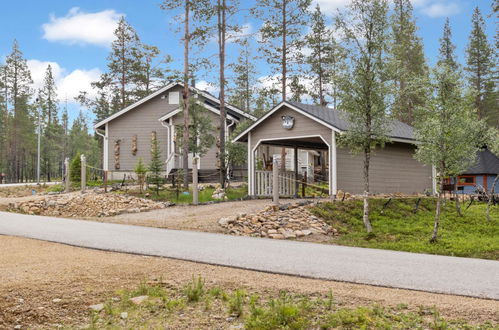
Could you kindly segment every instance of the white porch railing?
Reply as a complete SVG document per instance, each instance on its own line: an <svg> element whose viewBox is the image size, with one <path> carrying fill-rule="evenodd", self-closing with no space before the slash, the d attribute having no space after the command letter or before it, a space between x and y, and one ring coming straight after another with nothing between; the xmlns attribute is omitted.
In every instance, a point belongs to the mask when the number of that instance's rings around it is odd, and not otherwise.
<svg viewBox="0 0 499 330"><path fill-rule="evenodd" d="M258 196L272 196L272 185L273 175L272 171L266 171L257 170L255 173L255 194ZM286 172L279 172L279 196L291 196L295 195L295 173L288 171Z"/></svg>

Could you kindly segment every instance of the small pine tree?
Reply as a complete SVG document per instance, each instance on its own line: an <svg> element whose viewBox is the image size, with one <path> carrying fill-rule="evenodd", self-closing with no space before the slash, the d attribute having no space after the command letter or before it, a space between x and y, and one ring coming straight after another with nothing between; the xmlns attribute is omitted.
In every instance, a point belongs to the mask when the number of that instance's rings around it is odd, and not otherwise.
<svg viewBox="0 0 499 330"><path fill-rule="evenodd" d="M81 180L81 155L78 151L75 156L73 158L70 164L70 181L74 183L79 183Z"/></svg>
<svg viewBox="0 0 499 330"><path fill-rule="evenodd" d="M163 166L163 162L161 160L161 153L156 135L156 132L153 132L151 139L151 160L149 166L149 172L151 172L150 178L149 182L155 186L155 190L157 195L159 195L159 191L163 181L161 175L162 170Z"/></svg>
<svg viewBox="0 0 499 330"><path fill-rule="evenodd" d="M141 194L143 191L143 187L145 179L145 176L147 172L147 170L143 162L142 158L139 158L134 170L137 176L140 192Z"/></svg>

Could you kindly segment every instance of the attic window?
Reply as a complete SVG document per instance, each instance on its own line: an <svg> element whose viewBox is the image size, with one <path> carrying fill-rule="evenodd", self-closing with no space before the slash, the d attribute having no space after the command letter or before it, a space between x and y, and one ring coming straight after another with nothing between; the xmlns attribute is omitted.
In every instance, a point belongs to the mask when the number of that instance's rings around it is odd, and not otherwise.
<svg viewBox="0 0 499 330"><path fill-rule="evenodd" d="M177 90L176 92L169 92L168 101L169 99L169 104L178 105L180 100L180 94Z"/></svg>

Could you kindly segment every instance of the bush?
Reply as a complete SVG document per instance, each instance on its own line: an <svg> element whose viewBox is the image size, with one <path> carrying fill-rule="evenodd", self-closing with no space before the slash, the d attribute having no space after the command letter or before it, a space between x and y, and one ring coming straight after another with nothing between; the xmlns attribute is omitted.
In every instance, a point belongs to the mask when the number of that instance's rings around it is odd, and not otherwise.
<svg viewBox="0 0 499 330"><path fill-rule="evenodd" d="M184 289L184 293L186 294L188 302L198 302L203 294L204 294L204 282L201 277L200 275L196 280L193 276L192 281L187 284Z"/></svg>
<svg viewBox="0 0 499 330"><path fill-rule="evenodd" d="M228 302L229 314L232 315L239 317L243 314L243 310L244 302L246 296L246 292L244 290L240 290L238 289L228 298Z"/></svg>
<svg viewBox="0 0 499 330"><path fill-rule="evenodd" d="M78 151L75 156L73 158L70 164L70 181L76 183L77 183L81 182L81 155Z"/></svg>

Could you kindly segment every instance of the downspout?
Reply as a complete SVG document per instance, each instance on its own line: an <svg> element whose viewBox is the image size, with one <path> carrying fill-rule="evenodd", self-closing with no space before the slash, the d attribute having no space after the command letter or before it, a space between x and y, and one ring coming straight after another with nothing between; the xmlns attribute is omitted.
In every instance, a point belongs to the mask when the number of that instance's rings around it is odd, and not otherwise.
<svg viewBox="0 0 499 330"><path fill-rule="evenodd" d="M107 167L108 157L108 144L107 131L106 132L106 134L102 134L99 130L98 128L94 127L94 129L95 133L103 138L103 164L102 162L103 169L104 171L108 171L108 165ZM106 125L106 130L107 130L107 123Z"/></svg>

